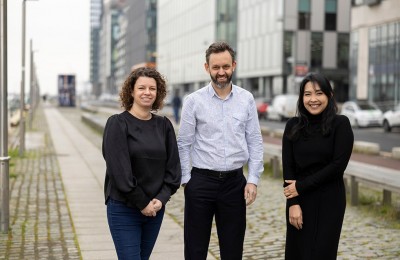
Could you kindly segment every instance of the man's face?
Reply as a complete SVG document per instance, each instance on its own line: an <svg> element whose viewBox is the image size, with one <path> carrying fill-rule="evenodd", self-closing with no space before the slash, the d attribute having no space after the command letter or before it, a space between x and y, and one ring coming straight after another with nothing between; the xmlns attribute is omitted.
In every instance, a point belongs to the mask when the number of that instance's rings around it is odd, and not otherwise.
<svg viewBox="0 0 400 260"><path fill-rule="evenodd" d="M233 72L236 66L236 62L232 60L232 57L228 51L223 51L225 52L211 54L209 58L209 64L205 63L205 70L209 73L214 86L218 88L222 89L230 85L232 77Z"/></svg>

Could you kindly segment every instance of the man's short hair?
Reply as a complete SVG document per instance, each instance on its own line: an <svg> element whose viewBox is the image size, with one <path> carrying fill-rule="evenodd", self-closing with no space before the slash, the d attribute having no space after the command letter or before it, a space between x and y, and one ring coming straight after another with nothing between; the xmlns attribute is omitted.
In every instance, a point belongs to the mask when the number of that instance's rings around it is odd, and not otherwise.
<svg viewBox="0 0 400 260"><path fill-rule="evenodd" d="M211 54L216 53L220 53L226 51L228 51L230 54L232 58L232 61L235 61L235 52L229 44L225 42L214 42L216 43L212 43L206 51L206 60L207 64L209 63L209 59Z"/></svg>

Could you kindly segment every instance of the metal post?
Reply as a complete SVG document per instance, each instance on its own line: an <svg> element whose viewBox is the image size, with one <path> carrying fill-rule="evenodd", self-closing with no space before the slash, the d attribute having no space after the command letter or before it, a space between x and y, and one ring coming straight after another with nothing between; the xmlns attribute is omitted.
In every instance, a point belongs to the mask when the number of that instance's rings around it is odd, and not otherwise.
<svg viewBox="0 0 400 260"><path fill-rule="evenodd" d="M34 105L34 87L33 68L33 54L32 39L30 39L30 99L29 118L29 129L32 130L33 113Z"/></svg>
<svg viewBox="0 0 400 260"><path fill-rule="evenodd" d="M25 149L25 120L24 116L25 104L25 42L26 12L26 0L23 0L22 3L22 57L21 78L20 100L20 118L19 123L20 127L20 131L19 156L23 156Z"/></svg>
<svg viewBox="0 0 400 260"><path fill-rule="evenodd" d="M0 149L0 181L1 187L0 200L1 204L0 213L0 231L7 234L9 227L9 161L10 157L8 155L8 119L7 82L7 0L1 0L0 11L0 86L0 98L1 102L0 107L0 142L1 140Z"/></svg>
<svg viewBox="0 0 400 260"><path fill-rule="evenodd" d="M296 93L296 74L297 56L297 31L293 31L292 48L292 58L293 56L292 71L293 81L292 90L288 93Z"/></svg>

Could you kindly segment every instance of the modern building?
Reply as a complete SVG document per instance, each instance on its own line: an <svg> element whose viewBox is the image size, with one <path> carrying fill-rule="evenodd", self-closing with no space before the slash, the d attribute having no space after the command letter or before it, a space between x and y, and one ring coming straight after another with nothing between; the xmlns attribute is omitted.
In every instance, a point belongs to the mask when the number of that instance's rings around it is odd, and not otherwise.
<svg viewBox="0 0 400 260"><path fill-rule="evenodd" d="M99 46L100 36L99 31L100 33L101 24L100 20L102 9L102 0L91 0L90 9L90 32L91 36L90 41L90 82L92 86L92 95L99 96L101 92L101 89L99 77L99 53L100 55Z"/></svg>
<svg viewBox="0 0 400 260"><path fill-rule="evenodd" d="M128 0L129 8L127 12L128 25L126 29L126 55L128 62L127 64L129 71L136 67L145 66L155 67L156 58L157 28L157 0Z"/></svg>
<svg viewBox="0 0 400 260"><path fill-rule="evenodd" d="M330 79L334 86L337 99L343 101L348 99L348 63L351 1L345 0L323 0L319 1L303 0L286 0L282 1L268 0L259 1L251 0L231 0L209 1L194 0L190 1L176 0L158 0L157 45L158 69L168 76L171 88L178 89L184 94L197 89L209 81L209 77L204 69L205 51L211 43L217 40L224 40L228 42L236 49L238 66L236 72L235 83L253 92L255 96L271 97L281 93L296 93L298 84L307 71L318 71L323 73Z"/></svg>
<svg viewBox="0 0 400 260"><path fill-rule="evenodd" d="M116 49L115 74L114 72L115 80L115 88L117 89L117 93L122 86L126 78L130 71L130 61L126 53L128 47L126 43L127 43L128 14L129 6L130 5L126 5L123 9L121 13L118 18L119 29L119 33L118 38L116 44Z"/></svg>
<svg viewBox="0 0 400 260"><path fill-rule="evenodd" d="M123 11L126 6L126 0L107 0L103 1L103 5L101 19L101 24L99 44L100 51L99 60L99 78L101 89L101 94L108 94L115 95L118 91L116 84L116 75L118 54L117 49L117 44L120 37L120 16L123 15Z"/></svg>
<svg viewBox="0 0 400 260"><path fill-rule="evenodd" d="M99 75L101 87L101 93L106 96L113 95L117 95L125 79L134 68L142 66L146 66L155 67L156 60L157 4L157 0L104 0L101 18L100 43L100 55L99 60L100 66Z"/></svg>
<svg viewBox="0 0 400 260"><path fill-rule="evenodd" d="M400 0L353 0L351 14L352 18L351 22L350 67L350 99L364 99L372 101L376 103L384 110L390 109L400 101Z"/></svg>
<svg viewBox="0 0 400 260"><path fill-rule="evenodd" d="M343 101L348 99L348 52L350 25L350 2L346 0L329 0L313 1L309 0L259 1L251 1L239 0L239 20L238 59L241 65L238 70L238 78L242 80L244 85L250 85L253 91L262 96L272 97L280 93L298 93L298 83L307 72L320 72L329 78L334 87L337 100Z"/></svg>
<svg viewBox="0 0 400 260"><path fill-rule="evenodd" d="M237 0L204 1L200 0L185 1L179 0L158 0L158 7L157 36L157 69L166 76L168 80L169 92L172 93L172 89L176 89L183 95L198 89L206 84L210 79L204 68L205 56L205 51L211 43L217 40L223 40L228 42L235 48L237 44Z"/></svg>

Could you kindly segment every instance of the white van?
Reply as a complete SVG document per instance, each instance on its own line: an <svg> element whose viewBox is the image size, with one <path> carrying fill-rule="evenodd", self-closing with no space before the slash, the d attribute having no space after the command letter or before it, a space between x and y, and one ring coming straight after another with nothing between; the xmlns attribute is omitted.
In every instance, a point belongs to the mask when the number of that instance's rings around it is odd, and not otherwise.
<svg viewBox="0 0 400 260"><path fill-rule="evenodd" d="M267 117L270 120L275 120L282 121L295 116L297 107L298 95L292 94L279 94L281 95L277 95L273 98L272 102L268 108L268 112Z"/></svg>

